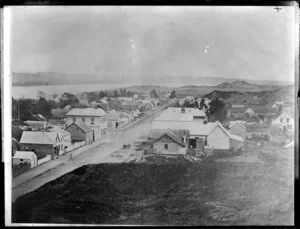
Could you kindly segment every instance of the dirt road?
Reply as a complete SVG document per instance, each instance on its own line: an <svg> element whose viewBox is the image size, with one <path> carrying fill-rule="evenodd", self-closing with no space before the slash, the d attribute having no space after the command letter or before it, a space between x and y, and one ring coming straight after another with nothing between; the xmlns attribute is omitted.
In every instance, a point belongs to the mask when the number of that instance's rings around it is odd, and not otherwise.
<svg viewBox="0 0 300 229"><path fill-rule="evenodd" d="M42 165L26 172L15 178L12 182L12 203L19 197L38 188L44 184L61 176L77 168L87 164L110 163L119 163L123 161L110 156L114 152L122 148L123 144L131 144L140 136L149 134L152 120L168 106L167 104L161 108L147 115L141 120L120 130L116 131L114 139L110 140L106 139L96 142L87 148L75 150L72 154L72 158L67 154L55 160Z"/></svg>

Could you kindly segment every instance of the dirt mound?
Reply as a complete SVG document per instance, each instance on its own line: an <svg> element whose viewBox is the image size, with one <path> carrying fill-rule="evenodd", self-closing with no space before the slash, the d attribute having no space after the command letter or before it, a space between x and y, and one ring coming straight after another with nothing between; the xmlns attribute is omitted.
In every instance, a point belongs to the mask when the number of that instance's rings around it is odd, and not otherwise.
<svg viewBox="0 0 300 229"><path fill-rule="evenodd" d="M217 162L213 161L192 162L182 157L170 157L163 160L153 157L151 162L89 165L77 169L70 173L65 175L18 199L13 206L13 222L20 223L78 223L103 224L176 225L221 225L262 224L275 222L269 217L280 218L280 224L291 224L290 216L292 209L293 186L291 182L282 182L289 179L289 173L282 173L283 166L279 164L270 164L266 166L260 163Z"/></svg>

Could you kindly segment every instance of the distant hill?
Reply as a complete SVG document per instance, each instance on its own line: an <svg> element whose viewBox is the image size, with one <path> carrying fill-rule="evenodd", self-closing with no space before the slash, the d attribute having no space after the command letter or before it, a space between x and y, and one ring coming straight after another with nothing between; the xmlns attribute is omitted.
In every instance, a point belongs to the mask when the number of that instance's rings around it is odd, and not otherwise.
<svg viewBox="0 0 300 229"><path fill-rule="evenodd" d="M251 92L235 91L227 91L215 90L203 96L211 99L216 97L219 98L223 98L223 100L227 103L241 103L245 100L245 103L249 103L253 104L257 103L264 104L270 106L275 102L278 101L282 101L286 104L293 104L295 91L294 86L290 85L288 86L284 86L280 88L274 89L276 90L271 90L255 92Z"/></svg>
<svg viewBox="0 0 300 229"><path fill-rule="evenodd" d="M261 85L250 83L249 83L245 81L237 80L239 81L230 82L232 83L226 82L222 83L216 86L216 87L221 88L250 88L257 87L261 86Z"/></svg>
<svg viewBox="0 0 300 229"><path fill-rule="evenodd" d="M212 86L217 85L218 88L245 88L258 87L261 85L284 85L285 83L277 81L272 82L262 81L253 81L248 80L249 82L242 81L238 81L234 79L220 77L198 76L200 77L182 76L156 76L158 77L150 76L108 76L100 75L78 74L67 74L52 72L39 72L37 73L13 73L12 78L12 82L13 86L47 85L77 84L116 84L121 83L150 85L151 84L161 85L176 84L186 84L188 85L183 87L191 87L196 88L200 85Z"/></svg>

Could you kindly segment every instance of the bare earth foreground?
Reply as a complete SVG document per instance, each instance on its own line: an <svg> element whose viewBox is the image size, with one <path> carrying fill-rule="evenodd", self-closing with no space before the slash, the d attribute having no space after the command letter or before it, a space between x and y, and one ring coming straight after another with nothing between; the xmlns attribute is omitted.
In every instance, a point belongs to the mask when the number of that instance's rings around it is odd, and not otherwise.
<svg viewBox="0 0 300 229"><path fill-rule="evenodd" d="M38 189L19 198L13 205L13 223L54 223L115 224L172 225L292 225L294 221L294 170L293 149L282 149L270 145L258 146L246 144L245 152L238 155L224 156L219 155L212 156L201 162L191 162L181 158L176 158L165 160L150 160L138 163L122 163L90 165L86 165L42 186Z"/></svg>

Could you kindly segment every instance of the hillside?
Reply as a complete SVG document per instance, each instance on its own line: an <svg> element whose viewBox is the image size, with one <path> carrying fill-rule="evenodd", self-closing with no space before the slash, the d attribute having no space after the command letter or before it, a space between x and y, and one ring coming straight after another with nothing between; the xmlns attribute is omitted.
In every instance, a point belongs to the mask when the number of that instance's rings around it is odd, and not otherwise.
<svg viewBox="0 0 300 229"><path fill-rule="evenodd" d="M227 91L215 90L203 96L211 99L216 97L221 98L223 98L226 103L240 103L244 100L248 103L258 103L268 105L273 105L275 101L284 101L285 104L293 104L294 98L294 86L285 86L271 91L267 90L267 91L252 92L232 91Z"/></svg>
<svg viewBox="0 0 300 229"><path fill-rule="evenodd" d="M61 223L68 224L73 223L90 224L155 225L273 225L290 225L293 221L293 169L291 169L293 151L281 152L273 156L274 149L264 150L262 154L262 147L256 149L252 147L250 152L234 157L222 157L201 162L190 162L182 158L174 159L161 164L151 163L106 164L90 165L84 166L42 186L38 189L19 198L12 207L12 221L16 223Z"/></svg>
<svg viewBox="0 0 300 229"><path fill-rule="evenodd" d="M12 78L12 82L13 86L47 85L72 84L114 84L118 83L137 84L154 84L159 85L182 84L191 85L189 87L194 87L194 85L219 85L216 87L223 88L233 88L231 87L239 88L252 86L256 84L259 85L268 85L272 84L277 85L282 85L284 82L274 81L261 81L247 80L251 83L246 83L243 81L238 81L234 79L219 77L207 77L201 76L197 77L185 76L136 76L110 76L91 74L70 74L51 72L25 73L20 72L18 73L14 72Z"/></svg>

